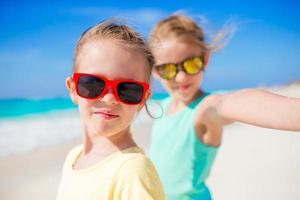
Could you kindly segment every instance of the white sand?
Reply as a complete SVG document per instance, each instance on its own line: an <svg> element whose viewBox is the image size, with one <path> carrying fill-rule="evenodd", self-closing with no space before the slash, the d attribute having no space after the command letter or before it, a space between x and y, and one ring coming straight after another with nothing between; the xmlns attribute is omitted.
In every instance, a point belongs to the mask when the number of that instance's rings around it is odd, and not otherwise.
<svg viewBox="0 0 300 200"><path fill-rule="evenodd" d="M267 200L300 199L300 156L300 133L267 129L237 123L226 128L224 132L223 142L221 146L210 176L208 183L215 199L234 200Z"/></svg>
<svg viewBox="0 0 300 200"><path fill-rule="evenodd" d="M300 133L296 132L280 131L255 127L237 123L225 128L223 140L208 182L215 200L265 200L300 199ZM51 200L55 199L56 192L61 174L61 168L65 157L70 148L81 142L79 137L78 139L58 145L35 150L26 154L10 156L0 159L0 200L34 200L36 199ZM147 150L150 140L150 134L151 123L133 126L134 136L139 144ZM286 95L300 97L300 85L295 84L279 88L273 88L272 91Z"/></svg>
<svg viewBox="0 0 300 200"><path fill-rule="evenodd" d="M23 155L11 156L0 160L0 200L51 200L55 199L57 189L60 179L63 162L68 151L74 146L80 142L79 140L75 140L63 144L42 149L37 149L32 152L29 152Z"/></svg>

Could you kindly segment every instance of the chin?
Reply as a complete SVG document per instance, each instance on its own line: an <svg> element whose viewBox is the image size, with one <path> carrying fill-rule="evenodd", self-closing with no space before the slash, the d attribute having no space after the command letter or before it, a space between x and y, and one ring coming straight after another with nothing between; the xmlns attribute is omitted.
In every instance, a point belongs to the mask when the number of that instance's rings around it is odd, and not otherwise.
<svg viewBox="0 0 300 200"><path fill-rule="evenodd" d="M106 124L99 124L92 126L90 130L91 130L91 134L94 136L109 136L113 135L118 132L118 130L114 130L116 129L111 126Z"/></svg>
<svg viewBox="0 0 300 200"><path fill-rule="evenodd" d="M177 93L177 97L182 101L184 102L188 102L193 101L193 98L195 93L191 92L192 91L188 91L183 93L181 92L182 93Z"/></svg>
<svg viewBox="0 0 300 200"><path fill-rule="evenodd" d="M192 97L184 97L183 102L186 102L191 103L193 101Z"/></svg>

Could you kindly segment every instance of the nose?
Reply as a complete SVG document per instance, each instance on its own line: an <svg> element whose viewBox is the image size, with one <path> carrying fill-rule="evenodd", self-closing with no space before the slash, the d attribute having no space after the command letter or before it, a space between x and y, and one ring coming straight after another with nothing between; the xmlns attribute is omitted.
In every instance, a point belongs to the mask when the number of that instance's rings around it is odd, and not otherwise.
<svg viewBox="0 0 300 200"><path fill-rule="evenodd" d="M105 93L100 100L102 100L100 101L108 105L112 105L117 104L118 101L117 100L114 93L113 88L109 88Z"/></svg>
<svg viewBox="0 0 300 200"><path fill-rule="evenodd" d="M179 70L175 78L175 81L181 83L185 82L187 79L187 75L183 70Z"/></svg>

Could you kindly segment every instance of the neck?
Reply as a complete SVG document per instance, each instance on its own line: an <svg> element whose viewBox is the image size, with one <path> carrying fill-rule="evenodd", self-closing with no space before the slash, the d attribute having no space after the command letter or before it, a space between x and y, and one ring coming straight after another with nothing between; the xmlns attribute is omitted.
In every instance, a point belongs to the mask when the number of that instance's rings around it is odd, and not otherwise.
<svg viewBox="0 0 300 200"><path fill-rule="evenodd" d="M170 113L174 113L184 108L190 104L201 96L203 95L203 91L201 89L197 90L193 96L189 99L181 99L174 97L172 97L170 102L169 109L168 108L169 112Z"/></svg>
<svg viewBox="0 0 300 200"><path fill-rule="evenodd" d="M128 126L128 128L118 133L111 136L105 136L99 135L91 137L88 133L84 134L83 142L84 148L84 154L93 153L101 154L104 155L108 155L114 152L122 150L128 148L132 147L137 146L135 142L133 140L131 136L131 134Z"/></svg>

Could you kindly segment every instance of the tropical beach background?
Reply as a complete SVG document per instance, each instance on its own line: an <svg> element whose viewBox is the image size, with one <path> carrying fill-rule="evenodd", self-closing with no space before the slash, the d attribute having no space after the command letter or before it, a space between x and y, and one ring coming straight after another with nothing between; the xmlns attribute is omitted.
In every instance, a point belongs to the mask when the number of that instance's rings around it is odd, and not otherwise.
<svg viewBox="0 0 300 200"><path fill-rule="evenodd" d="M249 87L260 87L287 96L300 97L300 3L296 1L233 1L212 1L208 2L182 1L173 2L165 1L124 1L120 2L108 1L61 1L54 4L50 1L35 2L30 0L25 2L13 1L0 1L0 75L0 199L7 200L30 199L54 199L60 178L62 165L67 152L75 145L80 143L81 131L77 110L70 100L65 85L65 78L71 74L73 48L82 31L99 21L112 17L118 18L133 26L146 37L152 27L159 19L175 12L187 14L198 20L207 34L212 36L224 26L231 27L233 37L227 38L225 47L212 55L210 63L205 74L203 88L208 91L224 92ZM299 187L300 183L300 134L296 132L278 131L236 123L225 128L223 141L208 183L216 200L252 199L300 199ZM140 146L144 147L147 153L151 137L150 133L152 121L144 111L139 114L132 128L133 134ZM154 114L160 109L155 100L165 97L165 92L155 79L153 82L154 98L148 105Z"/></svg>

